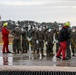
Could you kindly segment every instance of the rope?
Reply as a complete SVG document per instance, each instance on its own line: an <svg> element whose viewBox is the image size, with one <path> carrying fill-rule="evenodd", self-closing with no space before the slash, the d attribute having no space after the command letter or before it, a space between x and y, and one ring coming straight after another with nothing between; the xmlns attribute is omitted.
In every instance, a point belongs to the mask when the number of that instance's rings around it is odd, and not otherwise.
<svg viewBox="0 0 76 75"><path fill-rule="evenodd" d="M33 46L30 41L27 40L30 46L33 47Z"/></svg>
<svg viewBox="0 0 76 75"><path fill-rule="evenodd" d="M73 44L76 49L76 45L73 39L71 39L71 41Z"/></svg>

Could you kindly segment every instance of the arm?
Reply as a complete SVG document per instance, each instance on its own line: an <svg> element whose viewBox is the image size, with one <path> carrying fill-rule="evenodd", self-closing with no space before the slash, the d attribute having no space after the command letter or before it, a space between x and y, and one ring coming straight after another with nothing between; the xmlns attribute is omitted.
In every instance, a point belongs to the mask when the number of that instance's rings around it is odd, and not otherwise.
<svg viewBox="0 0 76 75"><path fill-rule="evenodd" d="M9 32L6 28L2 28L2 34L4 35L8 35L9 33Z"/></svg>

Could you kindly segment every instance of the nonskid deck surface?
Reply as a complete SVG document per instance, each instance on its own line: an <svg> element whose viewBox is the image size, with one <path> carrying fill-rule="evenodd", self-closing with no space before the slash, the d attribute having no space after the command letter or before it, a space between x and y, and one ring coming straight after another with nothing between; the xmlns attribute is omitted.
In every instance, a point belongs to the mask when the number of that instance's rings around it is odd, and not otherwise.
<svg viewBox="0 0 76 75"><path fill-rule="evenodd" d="M38 57L37 54L31 54L27 53L19 54L13 54L9 53L7 54L3 54L1 50L2 46L1 44L0 47L0 70L18 70L22 71L26 70L30 71L34 70L32 71L39 71L37 70L42 71L74 71L75 73L76 69L76 57L73 57L69 60L64 60L58 59L54 56L44 57ZM12 50L11 47L12 49L11 45L9 46L10 52Z"/></svg>

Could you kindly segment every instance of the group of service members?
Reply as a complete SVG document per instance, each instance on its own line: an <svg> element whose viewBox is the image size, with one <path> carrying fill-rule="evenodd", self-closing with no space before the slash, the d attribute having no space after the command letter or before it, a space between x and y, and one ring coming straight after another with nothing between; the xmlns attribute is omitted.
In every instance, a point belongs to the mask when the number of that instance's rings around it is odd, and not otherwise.
<svg viewBox="0 0 76 75"><path fill-rule="evenodd" d="M48 26L48 28L40 26L41 27L37 27L35 26L31 27L31 25L29 25L26 27L21 29L17 26L14 30L11 31L12 36L13 34L14 39L13 40L13 44L12 49L13 47L13 53L15 53L15 54L20 52L23 53L27 53L29 50L30 49L29 46L30 44L31 49L33 54L37 53L39 57L39 54L40 52L43 57L44 55L44 50L46 50L46 56L53 56L54 55L53 48L54 44L56 44L56 51L55 49L56 53L58 52L59 44L58 38L59 36L59 30L53 27L53 28L50 26ZM74 55L75 57L76 42L76 29L73 29L70 28L67 30L69 31L69 29L72 30L71 31L70 36L71 34L71 41L70 39L69 44L71 45L71 49L68 44L68 47L72 50L73 57ZM68 51L67 49L66 51Z"/></svg>

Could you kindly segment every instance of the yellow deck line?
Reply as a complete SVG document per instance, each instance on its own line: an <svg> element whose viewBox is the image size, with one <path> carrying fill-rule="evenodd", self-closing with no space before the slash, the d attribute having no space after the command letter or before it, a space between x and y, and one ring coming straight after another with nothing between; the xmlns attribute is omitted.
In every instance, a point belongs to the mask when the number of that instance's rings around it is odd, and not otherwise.
<svg viewBox="0 0 76 75"><path fill-rule="evenodd" d="M0 43L1 46L3 43ZM13 43L8 43L11 44Z"/></svg>

